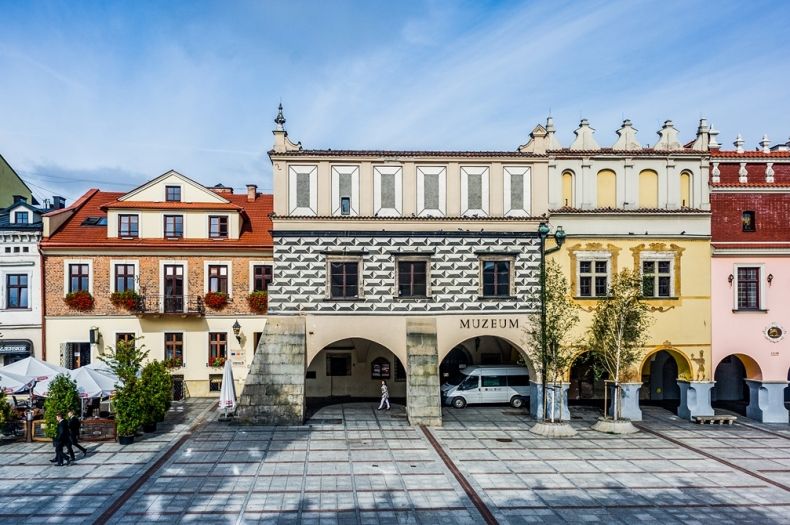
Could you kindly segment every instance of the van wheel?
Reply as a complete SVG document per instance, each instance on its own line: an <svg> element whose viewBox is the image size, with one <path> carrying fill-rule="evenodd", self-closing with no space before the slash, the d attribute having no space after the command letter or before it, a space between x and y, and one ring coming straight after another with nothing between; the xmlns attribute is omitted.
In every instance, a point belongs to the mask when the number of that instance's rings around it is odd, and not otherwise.
<svg viewBox="0 0 790 525"><path fill-rule="evenodd" d="M522 408L524 405L524 398L520 396L513 396L510 401L510 405L514 408Z"/></svg>
<svg viewBox="0 0 790 525"><path fill-rule="evenodd" d="M467 404L464 398L460 397L454 397L451 403L454 408L459 409L463 409L466 405Z"/></svg>

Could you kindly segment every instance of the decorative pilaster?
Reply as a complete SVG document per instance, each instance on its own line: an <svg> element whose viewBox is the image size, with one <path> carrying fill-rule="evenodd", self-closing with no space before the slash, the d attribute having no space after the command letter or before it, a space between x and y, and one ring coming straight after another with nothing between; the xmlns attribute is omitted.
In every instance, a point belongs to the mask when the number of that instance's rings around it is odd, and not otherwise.
<svg viewBox="0 0 790 525"><path fill-rule="evenodd" d="M410 425L442 426L442 411L441 404L436 319L407 319L407 325L406 344L408 364L407 381L407 412Z"/></svg>

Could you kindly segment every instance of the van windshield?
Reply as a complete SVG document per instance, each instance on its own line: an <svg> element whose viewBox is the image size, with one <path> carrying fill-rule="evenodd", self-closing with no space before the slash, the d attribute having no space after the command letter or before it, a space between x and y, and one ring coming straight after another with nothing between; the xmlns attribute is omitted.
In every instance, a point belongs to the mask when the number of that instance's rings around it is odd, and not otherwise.
<svg viewBox="0 0 790 525"><path fill-rule="evenodd" d="M478 388L479 382L479 376L467 376L465 380L459 385L458 390L470 390Z"/></svg>

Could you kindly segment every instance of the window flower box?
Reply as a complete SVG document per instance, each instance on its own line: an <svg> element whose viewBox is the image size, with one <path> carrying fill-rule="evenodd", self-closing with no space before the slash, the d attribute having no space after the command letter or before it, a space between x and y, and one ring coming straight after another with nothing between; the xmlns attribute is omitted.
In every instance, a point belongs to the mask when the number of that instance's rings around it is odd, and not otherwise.
<svg viewBox="0 0 790 525"><path fill-rule="evenodd" d="M113 305L119 308L122 308L128 311L136 310L140 306L141 296L133 290L128 290L120 292L115 292L110 295L110 300Z"/></svg>
<svg viewBox="0 0 790 525"><path fill-rule="evenodd" d="M250 309L257 313L266 313L268 308L268 293L265 291L253 291L248 296L248 302Z"/></svg>
<svg viewBox="0 0 790 525"><path fill-rule="evenodd" d="M171 369L180 368L184 366L183 359L175 357L173 358L164 359L163 363L166 368Z"/></svg>
<svg viewBox="0 0 790 525"><path fill-rule="evenodd" d="M221 310L227 306L228 302L228 294L220 292L208 292L204 297L204 304L210 308L214 310Z"/></svg>
<svg viewBox="0 0 790 525"><path fill-rule="evenodd" d="M224 367L226 361L226 357L216 357L207 365L213 368L220 368Z"/></svg>
<svg viewBox="0 0 790 525"><path fill-rule="evenodd" d="M72 292L67 294L64 301L69 308L79 311L89 311L93 309L94 305L94 297L87 291L82 291Z"/></svg>

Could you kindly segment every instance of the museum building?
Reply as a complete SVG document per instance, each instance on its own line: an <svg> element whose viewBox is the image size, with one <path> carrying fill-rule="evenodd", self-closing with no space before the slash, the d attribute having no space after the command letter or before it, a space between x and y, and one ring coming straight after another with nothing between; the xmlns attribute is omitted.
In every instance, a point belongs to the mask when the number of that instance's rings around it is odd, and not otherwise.
<svg viewBox="0 0 790 525"><path fill-rule="evenodd" d="M274 147L269 153L273 168L274 212L272 217L275 279L270 290L270 316L251 367L240 400L240 417L266 422L301 424L311 402L380 396L380 380L388 381L392 397L405 399L410 424L441 424L440 384L456 379L460 368L475 364L524 364L529 370L535 400L540 379L529 357L529 330L539 307L540 240L537 231L548 210L546 149L552 133L537 125L528 143L512 151L403 151L311 150L289 140L282 109L275 120Z"/></svg>

